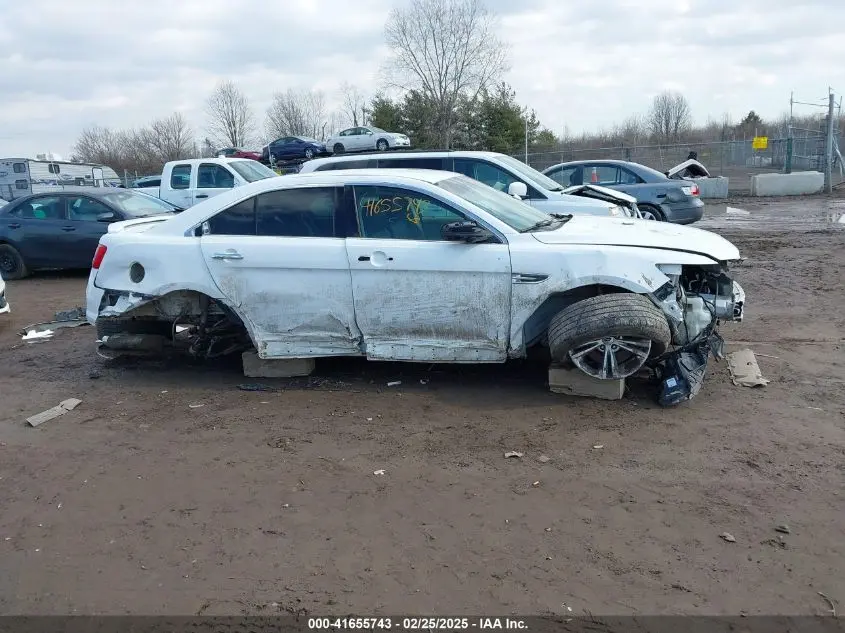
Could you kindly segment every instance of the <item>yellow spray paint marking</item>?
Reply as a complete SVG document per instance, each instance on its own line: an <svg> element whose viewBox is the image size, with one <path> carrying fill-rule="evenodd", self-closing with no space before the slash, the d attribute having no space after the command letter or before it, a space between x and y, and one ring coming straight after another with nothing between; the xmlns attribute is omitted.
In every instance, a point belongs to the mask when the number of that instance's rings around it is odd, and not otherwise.
<svg viewBox="0 0 845 633"><path fill-rule="evenodd" d="M407 221L414 224L419 225L421 221L421 206L426 202L424 199L396 196L397 197L377 199L362 200L361 204L361 208L365 211L367 216L375 216L384 214L399 213L404 213Z"/></svg>

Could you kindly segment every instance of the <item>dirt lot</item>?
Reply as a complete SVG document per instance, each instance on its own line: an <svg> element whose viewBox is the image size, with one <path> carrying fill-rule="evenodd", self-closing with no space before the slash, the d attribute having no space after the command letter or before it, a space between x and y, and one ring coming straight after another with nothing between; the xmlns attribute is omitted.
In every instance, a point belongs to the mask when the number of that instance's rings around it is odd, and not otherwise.
<svg viewBox="0 0 845 633"><path fill-rule="evenodd" d="M730 348L752 347L771 386L757 390L732 386L724 363L714 365L698 399L673 411L658 408L640 384L621 402L599 402L552 395L545 390L543 366L516 363L501 367L435 368L349 361L320 363L312 380L267 381L277 392L244 392L238 365L206 367L174 363L105 361L96 355L91 327L60 331L50 342L21 344L19 329L83 302L84 275L50 273L7 285L13 313L0 328L0 492L0 614L97 613L167 614L268 613L304 610L309 613L521 613L675 614L823 614L829 609L817 592L821 591L845 607L845 486L845 232L832 224L845 200L819 198L786 202L735 202L751 215L729 214L714 204L702 226L719 230L737 244L749 261L736 275L748 292L747 321L722 329ZM33 430L23 419L71 396L84 400L76 410ZM503 459L505 450L524 451L523 459ZM718 536L727 531L737 539L730 544ZM778 536L779 524L788 524L790 534Z"/></svg>

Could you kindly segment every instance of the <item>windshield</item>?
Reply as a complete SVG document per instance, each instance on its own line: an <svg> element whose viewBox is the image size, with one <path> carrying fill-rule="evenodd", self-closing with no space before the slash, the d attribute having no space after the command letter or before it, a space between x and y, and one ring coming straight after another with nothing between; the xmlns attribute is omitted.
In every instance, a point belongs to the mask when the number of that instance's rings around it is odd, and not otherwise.
<svg viewBox="0 0 845 633"><path fill-rule="evenodd" d="M552 191L562 191L563 187L558 183L536 170L527 165L521 161L512 157L504 155L501 155L496 158L508 166L517 173L534 182L546 189Z"/></svg>
<svg viewBox="0 0 845 633"><path fill-rule="evenodd" d="M227 164L248 182L253 182L279 175L271 169L256 161L247 160L235 161Z"/></svg>
<svg viewBox="0 0 845 633"><path fill-rule="evenodd" d="M129 190L124 190L118 193L110 193L102 195L103 200L116 207L126 214L135 217L142 217L174 212L174 206L164 201L157 198Z"/></svg>
<svg viewBox="0 0 845 633"><path fill-rule="evenodd" d="M468 201L482 209L517 231L522 232L536 227L540 229L556 228L561 222L548 215L511 196L465 176L461 175L445 179L437 183L439 187Z"/></svg>

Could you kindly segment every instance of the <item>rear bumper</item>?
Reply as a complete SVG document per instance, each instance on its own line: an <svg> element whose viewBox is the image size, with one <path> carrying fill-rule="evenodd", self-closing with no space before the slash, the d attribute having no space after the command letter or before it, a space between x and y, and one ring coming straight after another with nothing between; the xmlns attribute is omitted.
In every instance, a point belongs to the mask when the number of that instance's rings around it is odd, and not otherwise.
<svg viewBox="0 0 845 633"><path fill-rule="evenodd" d="M697 198L692 198L691 200L682 202L664 203L662 209L667 222L682 224L690 224L699 221L703 217L705 205L701 199Z"/></svg>
<svg viewBox="0 0 845 633"><path fill-rule="evenodd" d="M89 279L86 290L86 318L89 323L94 325L99 315L105 291L95 286L94 282L96 275L96 271L92 269L89 275Z"/></svg>

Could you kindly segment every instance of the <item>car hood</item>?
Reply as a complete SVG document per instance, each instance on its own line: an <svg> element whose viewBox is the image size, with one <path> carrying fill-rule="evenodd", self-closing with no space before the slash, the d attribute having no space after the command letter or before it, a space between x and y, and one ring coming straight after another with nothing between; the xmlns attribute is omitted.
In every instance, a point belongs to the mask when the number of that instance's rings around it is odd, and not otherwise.
<svg viewBox="0 0 845 633"><path fill-rule="evenodd" d="M677 251L703 255L719 262L738 260L740 256L737 247L723 237L711 232L690 227L654 221L628 218L617 218L576 215L557 230L531 233L537 240L545 244L596 245L638 247Z"/></svg>
<svg viewBox="0 0 845 633"><path fill-rule="evenodd" d="M636 198L623 192L596 185L589 184L575 185L564 189L563 193L569 195L583 195L590 198L592 192L598 194L595 199L603 199L610 198L628 205L633 204L637 202Z"/></svg>

